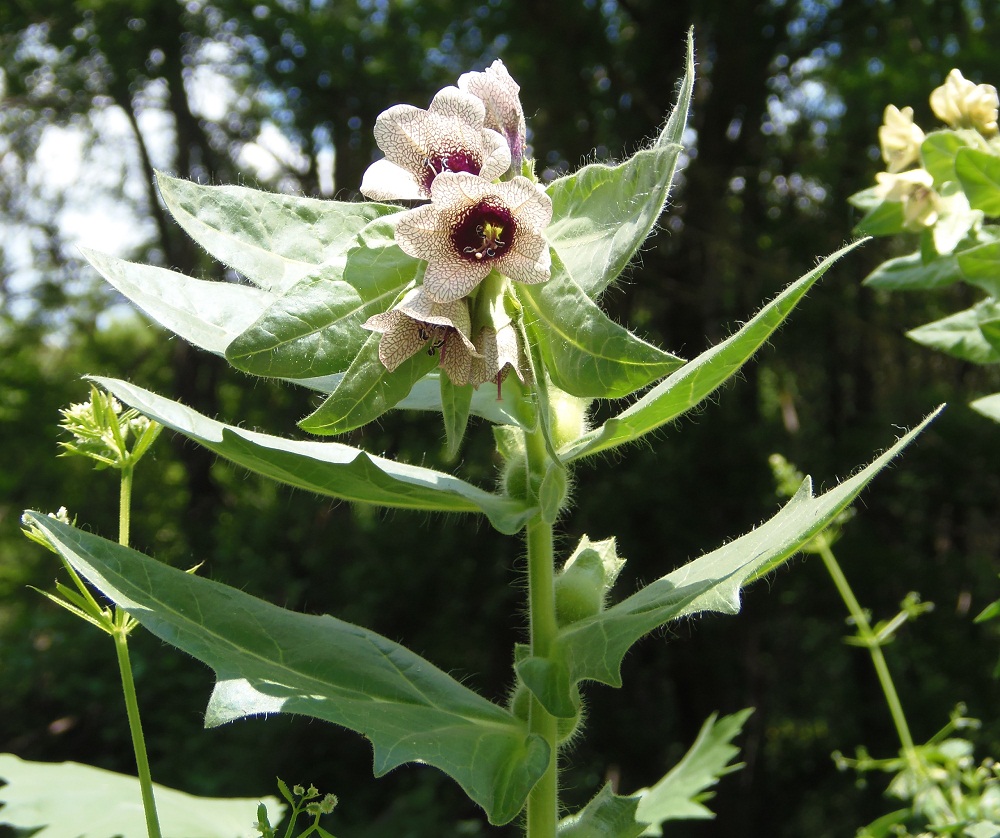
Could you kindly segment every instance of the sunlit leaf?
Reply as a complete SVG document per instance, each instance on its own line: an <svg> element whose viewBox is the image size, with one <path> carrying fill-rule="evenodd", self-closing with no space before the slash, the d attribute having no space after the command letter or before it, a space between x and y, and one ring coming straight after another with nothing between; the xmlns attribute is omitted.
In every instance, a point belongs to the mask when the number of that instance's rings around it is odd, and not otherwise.
<svg viewBox="0 0 1000 838"><path fill-rule="evenodd" d="M414 384L438 365L438 358L423 351L418 352L390 372L379 359L379 344L383 336L377 333L367 332L367 339L331 394L318 408L298 424L303 430L320 435L332 435L346 432L374 420L395 406L409 394Z"/></svg>
<svg viewBox="0 0 1000 838"><path fill-rule="evenodd" d="M0 781L7 783L0 788L0 825L26 830L36 838L146 838L147 831L138 778L74 762L50 763L25 761L12 754L0 754ZM258 834L253 826L259 804L264 804L272 824L280 821L285 807L274 797L232 799L199 797L153 783L153 791L163 838L249 838Z"/></svg>
<svg viewBox="0 0 1000 838"><path fill-rule="evenodd" d="M970 403L970 407L985 416L997 422L1000 422L1000 393L996 393L991 395L980 398Z"/></svg>
<svg viewBox="0 0 1000 838"><path fill-rule="evenodd" d="M394 218L378 218L353 237L342 264L327 266L303 278L277 298L258 320L237 337L227 349L227 357L234 366L257 375L297 379L321 376L345 371L370 335L361 325L369 317L390 307L422 272L421 263L401 251L394 241Z"/></svg>
<svg viewBox="0 0 1000 838"><path fill-rule="evenodd" d="M518 531L536 510L521 501L490 493L448 474L375 456L353 447L334 442L286 439L227 425L204 416L181 404L120 380L94 377L95 381L118 398L169 428L181 433L234 463L282 483L326 496L389 507L446 512L483 512L499 531L510 534Z"/></svg>
<svg viewBox="0 0 1000 838"><path fill-rule="evenodd" d="M984 301L969 309L921 326L907 332L907 336L916 342L964 360L979 364L990 364L1000 362L1000 351L989 343L980 326L980 322L1000 316L1000 304L995 301Z"/></svg>
<svg viewBox="0 0 1000 838"><path fill-rule="evenodd" d="M861 243L856 241L823 260L818 266L791 285L768 304L736 333L685 364L628 408L560 450L560 456L567 462L634 441L664 425L697 405L741 367L780 325L809 289L837 259Z"/></svg>
<svg viewBox="0 0 1000 838"><path fill-rule="evenodd" d="M955 159L955 172L972 208L982 210L988 215L995 216L1000 215L1000 158L990 153L972 148L963 148L958 150Z"/></svg>
<svg viewBox="0 0 1000 838"><path fill-rule="evenodd" d="M194 345L213 353L223 355L229 344L271 305L275 296L250 285L194 279L167 269L124 261L95 251L83 249L83 254L97 271L113 286L156 322Z"/></svg>
<svg viewBox="0 0 1000 838"><path fill-rule="evenodd" d="M271 193L239 186L207 186L157 173L157 183L161 196L173 216L189 235L217 259L238 271L260 287L275 292L287 290L306 276L315 275L319 266L342 269L347 250L354 244L355 237L371 220L400 211L398 207L376 203L342 202Z"/></svg>
<svg viewBox="0 0 1000 838"><path fill-rule="evenodd" d="M655 785L627 796L616 796L607 784L582 811L559 821L558 838L637 838L642 835L662 836L662 823L671 820L713 818L713 813L701 802L711 795L707 790L716 784L719 778L741 767L729 764L739 751L731 744L752 711L744 710L718 720L714 714L703 725L695 742L679 763Z"/></svg>
<svg viewBox="0 0 1000 838"><path fill-rule="evenodd" d="M486 700L408 649L375 633L327 615L307 615L286 610L231 587L173 568L125 547L33 512L26 516L44 532L62 559L156 636L209 665L218 677L206 714L206 726L214 726L248 716L284 712L326 720L364 735L372 742L376 777L408 762L424 762L440 769L457 781L471 798L484 808L492 824L504 824L518 815L530 790L549 763L548 745L505 709Z"/></svg>
<svg viewBox="0 0 1000 838"><path fill-rule="evenodd" d="M672 620L705 611L733 614L739 612L741 587L767 573L796 553L850 504L868 482L908 445L940 411L936 411L861 471L819 497L813 496L811 480L807 478L793 498L771 519L750 532L654 581L628 598L592 616L560 628L551 657L566 666L570 688L582 680L593 680L613 686L621 686L620 666L626 652L639 638ZM564 710L573 694L564 695L545 705L553 715ZM552 684L541 690L528 686L543 703L556 687Z"/></svg>
<svg viewBox="0 0 1000 838"><path fill-rule="evenodd" d="M693 38L689 33L685 75L681 83L677 103L666 125L652 147L640 151L620 165L593 164L552 182L546 190L553 202L553 221L546 231L546 235L578 285L591 297L597 296L618 277L646 239L663 209L677 165L694 83Z"/></svg>
<svg viewBox="0 0 1000 838"><path fill-rule="evenodd" d="M682 364L682 360L642 340L608 318L567 273L558 256L554 253L552 263L552 278L544 284L518 287L518 294L527 309L526 321L529 330L540 350L545 368L554 384L574 396L596 398L618 398L626 396L661 378Z"/></svg>
<svg viewBox="0 0 1000 838"><path fill-rule="evenodd" d="M880 264L863 281L864 285L881 290L920 290L940 288L962 279L955 254L924 261L921 253L917 252L905 256L892 258Z"/></svg>

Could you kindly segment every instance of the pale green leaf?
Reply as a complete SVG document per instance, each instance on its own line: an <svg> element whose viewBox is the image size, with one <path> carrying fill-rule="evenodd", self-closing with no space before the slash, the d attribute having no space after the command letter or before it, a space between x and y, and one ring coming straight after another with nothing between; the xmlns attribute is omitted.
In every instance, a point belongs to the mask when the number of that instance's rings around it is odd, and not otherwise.
<svg viewBox="0 0 1000 838"><path fill-rule="evenodd" d="M275 194L238 186L207 186L157 173L157 182L162 199L173 216L188 234L218 260L233 268L264 289L276 292L287 290L306 276L315 275L319 266L342 269L347 250L354 244L355 237L371 220L399 211L399 207L374 203L351 203Z"/></svg>
<svg viewBox="0 0 1000 838"><path fill-rule="evenodd" d="M499 531L509 534L519 531L536 510L519 500L493 494L448 474L375 456L353 447L334 442L286 439L227 425L204 416L176 402L120 380L94 377L95 381L122 401L171 429L181 433L234 463L282 483L331 497L389 507L446 512L483 512Z"/></svg>
<svg viewBox="0 0 1000 838"><path fill-rule="evenodd" d="M254 374L292 379L310 378L340 372L348 367L370 335L361 326L369 317L390 307L423 271L424 265L401 251L394 241L394 217L376 219L354 237L341 265L327 266L305 277L281 294L255 323L232 342L227 351L227 358L237 367Z"/></svg>
<svg viewBox="0 0 1000 838"><path fill-rule="evenodd" d="M347 432L374 420L394 407L409 394L414 384L438 365L438 357L423 351L419 351L390 372L379 359L379 344L383 337L380 333L368 332L366 340L332 393L318 408L298 424L302 429L318 435L332 435Z"/></svg>
<svg viewBox="0 0 1000 838"><path fill-rule="evenodd" d="M593 616L561 628L555 642L552 656L565 664L571 686L582 680L593 680L613 686L621 686L620 665L629 648L645 634L679 617L706 611L735 614L740 608L740 590L747 583L769 572L793 555L831 522L840 511L848 506L869 481L910 443L936 415L937 410L868 466L818 498L813 495L811 481L807 478L793 498L772 518L752 531L693 561L641 589L633 595ZM548 708L563 707L571 697L565 694ZM547 693L531 688L539 700L544 701Z"/></svg>
<svg viewBox="0 0 1000 838"><path fill-rule="evenodd" d="M752 711L744 710L718 720L714 714L705 722L695 742L679 763L654 786L627 796L616 796L607 784L583 810L560 821L557 834L561 838L637 838L641 835L662 835L661 825L668 820L712 818L714 814L701 803L707 797L706 790L717 783L719 778L739 768L729 763L739 752L731 743Z"/></svg>
<svg viewBox="0 0 1000 838"><path fill-rule="evenodd" d="M980 398L970 403L970 407L985 416L997 422L1000 422L1000 393L996 393L991 395Z"/></svg>
<svg viewBox="0 0 1000 838"><path fill-rule="evenodd" d="M1000 297L1000 242L993 241L981 244L963 251L957 254L957 263L964 280L983 289L993 297Z"/></svg>
<svg viewBox="0 0 1000 838"><path fill-rule="evenodd" d="M167 269L124 261L95 251L83 249L83 254L94 268L114 287L157 323L198 347L222 356L232 340L253 323L273 302L275 296L252 286L226 282L194 279Z"/></svg>
<svg viewBox="0 0 1000 838"><path fill-rule="evenodd" d="M694 83L693 38L689 32L685 76L682 81L677 103L665 127L652 147L640 151L620 165L593 164L552 182L545 190L553 202L553 220L545 233L575 281L589 296L595 297L620 275L646 239L664 207L676 168Z"/></svg>
<svg viewBox="0 0 1000 838"><path fill-rule="evenodd" d="M961 135L951 130L942 130L927 134L922 143L920 151L922 167L932 175L935 183L939 185L947 182L956 180L955 165L955 158L958 151L968 145L965 138Z"/></svg>
<svg viewBox="0 0 1000 838"><path fill-rule="evenodd" d="M492 824L504 824L518 815L530 790L548 765L549 748L542 738L529 734L525 724L406 648L375 633L327 615L307 615L286 610L231 587L168 566L125 547L33 512L26 516L46 533L57 552L92 584L156 636L212 667L218 679L206 712L206 725L214 726L248 716L282 712L319 718L358 732L371 740L376 777L408 762L424 762L440 769L457 781L473 801L483 807Z"/></svg>
<svg viewBox="0 0 1000 838"><path fill-rule="evenodd" d="M663 834L660 825L668 820L713 818L714 814L703 803L707 796L706 791L717 783L721 777L743 766L730 764L740 751L731 742L741 731L753 709L746 709L720 719L714 714L704 723L694 743L682 759L664 778L647 790L637 793L640 797L636 819L650 825L643 834L659 836Z"/></svg>
<svg viewBox="0 0 1000 838"><path fill-rule="evenodd" d="M624 411L560 449L560 457L567 462L635 441L669 422L697 405L741 367L780 325L810 288L835 261L862 242L854 242L823 260L818 266L784 290L736 333L685 364Z"/></svg>
<svg viewBox="0 0 1000 838"><path fill-rule="evenodd" d="M980 364L1000 363L1000 352L988 342L980 327L980 322L1000 313L1000 304L994 301L985 301L966 310L916 328L906 333L908 337L918 343L970 362Z"/></svg>
<svg viewBox="0 0 1000 838"><path fill-rule="evenodd" d="M74 762L50 763L25 761L12 754L0 754L0 779L7 784L0 788L0 825L31 831L34 838L146 838L147 832L138 778ZM254 828L259 802L266 806L270 823L279 823L285 808L275 797L232 799L199 797L154 783L153 791L163 838L249 838L258 834Z"/></svg>
<svg viewBox="0 0 1000 838"><path fill-rule="evenodd" d="M873 187L851 196L850 202L863 210L865 214L855 226L852 232L857 235L868 236L881 236L894 235L904 231L905 219L902 202L884 200Z"/></svg>
<svg viewBox="0 0 1000 838"><path fill-rule="evenodd" d="M972 208L981 210L992 216L1000 215L1000 158L991 153L967 147L958 150L955 159L955 168L956 174Z"/></svg>

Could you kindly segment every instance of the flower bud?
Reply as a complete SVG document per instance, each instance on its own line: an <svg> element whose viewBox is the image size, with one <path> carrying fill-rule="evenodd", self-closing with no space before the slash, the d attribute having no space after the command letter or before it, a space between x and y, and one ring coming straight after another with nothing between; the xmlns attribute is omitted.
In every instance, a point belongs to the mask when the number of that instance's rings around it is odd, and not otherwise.
<svg viewBox="0 0 1000 838"><path fill-rule="evenodd" d="M562 627L597 614L603 609L606 590L604 570L600 555L595 550L586 550L574 556L573 560L555 578L555 601L557 622Z"/></svg>

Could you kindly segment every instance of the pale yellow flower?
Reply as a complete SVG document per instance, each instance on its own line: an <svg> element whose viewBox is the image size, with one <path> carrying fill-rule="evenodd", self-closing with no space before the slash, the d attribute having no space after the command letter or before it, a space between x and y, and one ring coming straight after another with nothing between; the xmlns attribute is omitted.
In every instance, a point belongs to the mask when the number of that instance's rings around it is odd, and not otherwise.
<svg viewBox="0 0 1000 838"><path fill-rule="evenodd" d="M376 142L386 156L368 167L359 190L367 197L374 200L428 199L434 178L443 172L467 172L490 181L506 173L510 167L510 153L505 137L485 127L486 107L478 97L454 87L446 87L435 96L427 111L408 105L397 105L385 111L377 118L374 131Z"/></svg>
<svg viewBox="0 0 1000 838"><path fill-rule="evenodd" d="M542 234L552 217L552 200L535 184L521 176L495 184L475 175L446 173L437 176L431 186L431 203L399 214L395 234L396 242L405 253L428 262L423 281L424 292L432 299L443 304L469 295L493 269L515 281L531 284L547 281L551 274L551 260L548 245Z"/></svg>
<svg viewBox="0 0 1000 838"><path fill-rule="evenodd" d="M498 59L483 72L472 72L463 74L458 81L459 88L481 98L486 108L486 127L497 131L506 138L510 151L513 170L515 174L520 172L526 141L526 122L519 96L520 87L510 75L502 61Z"/></svg>
<svg viewBox="0 0 1000 838"><path fill-rule="evenodd" d="M931 226L937 221L939 197L933 188L933 177L924 169L916 169L898 173L879 172L876 176L876 195L885 201L901 202L903 206L904 223L907 228L914 229Z"/></svg>
<svg viewBox="0 0 1000 838"><path fill-rule="evenodd" d="M467 302L463 300L441 303L431 299L419 288L411 290L396 307L368 319L362 327L382 334L379 345L379 359L390 373L425 347L429 354L438 354L440 366L455 385L460 386L470 383L474 358L479 357L476 348L470 338L471 320Z"/></svg>
<svg viewBox="0 0 1000 838"><path fill-rule="evenodd" d="M912 107L905 107L901 110L890 104L884 111L884 123L879 129L878 133L882 156L890 173L900 172L920 159L920 148L925 136L921 128L914 124Z"/></svg>
<svg viewBox="0 0 1000 838"><path fill-rule="evenodd" d="M953 69L948 75L944 84L933 91L930 96L930 104L936 116L953 128L973 128L985 135L997 134L998 129L998 106L1000 102L996 88L992 85L981 84L977 85L965 79L958 69Z"/></svg>

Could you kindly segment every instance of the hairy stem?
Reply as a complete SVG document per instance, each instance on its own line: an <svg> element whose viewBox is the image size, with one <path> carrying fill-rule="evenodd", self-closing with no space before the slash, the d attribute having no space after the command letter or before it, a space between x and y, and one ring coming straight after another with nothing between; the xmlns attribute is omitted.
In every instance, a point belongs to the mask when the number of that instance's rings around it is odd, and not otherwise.
<svg viewBox="0 0 1000 838"><path fill-rule="evenodd" d="M548 658L557 632L555 610L553 533L551 524L544 522L539 513L528 523L527 534L530 631L531 652L533 657ZM527 838L555 838L558 813L558 782L556 756L557 740L557 721L532 695L529 714L529 728L532 733L542 737L550 746L550 761L545 773L529 794L527 805ZM545 473L549 459L540 430L528 436L527 443L529 482L537 485Z"/></svg>

